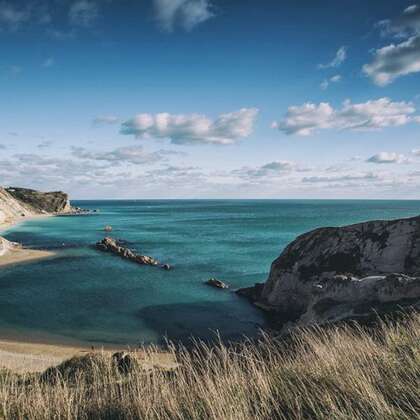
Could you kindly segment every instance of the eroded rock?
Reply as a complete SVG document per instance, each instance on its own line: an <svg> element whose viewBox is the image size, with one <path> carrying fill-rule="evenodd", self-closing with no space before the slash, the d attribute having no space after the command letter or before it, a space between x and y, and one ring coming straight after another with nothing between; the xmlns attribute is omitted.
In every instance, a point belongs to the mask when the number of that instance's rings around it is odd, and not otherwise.
<svg viewBox="0 0 420 420"><path fill-rule="evenodd" d="M227 289L230 287L227 284L215 278L212 278L208 280L204 283L206 284L213 287L221 289Z"/></svg>
<svg viewBox="0 0 420 420"><path fill-rule="evenodd" d="M96 248L101 251L108 252L112 253L121 257L121 258L129 260L142 265L160 266L162 268L166 269L167 264L160 265L159 261L149 256L141 255L136 253L130 249L121 245L119 241L110 237L105 237L104 239L96 243Z"/></svg>
<svg viewBox="0 0 420 420"><path fill-rule="evenodd" d="M264 285L239 291L259 306L273 313L289 327L319 324L347 319L368 317L375 313L383 313L402 308L420 306L420 217L387 221L374 221L342 227L322 228L302 235L292 242L272 264L268 280Z"/></svg>

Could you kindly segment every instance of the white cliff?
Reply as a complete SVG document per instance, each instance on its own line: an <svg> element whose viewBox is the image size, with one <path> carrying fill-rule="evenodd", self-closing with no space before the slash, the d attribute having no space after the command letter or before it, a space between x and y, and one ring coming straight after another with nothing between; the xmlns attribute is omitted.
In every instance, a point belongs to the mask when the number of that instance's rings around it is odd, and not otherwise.
<svg viewBox="0 0 420 420"><path fill-rule="evenodd" d="M420 306L420 217L388 221L374 221L342 227L322 228L302 235L292 242L273 263L267 282L252 289L246 289L238 292L250 297L259 306L274 313L287 327L327 323L349 318L354 319L368 317L375 313L384 313L400 308Z"/></svg>

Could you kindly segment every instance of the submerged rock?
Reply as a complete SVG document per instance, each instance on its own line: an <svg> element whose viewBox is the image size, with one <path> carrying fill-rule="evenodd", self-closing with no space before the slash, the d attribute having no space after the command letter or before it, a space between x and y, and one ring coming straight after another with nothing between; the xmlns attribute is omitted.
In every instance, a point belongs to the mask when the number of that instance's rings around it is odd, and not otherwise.
<svg viewBox="0 0 420 420"><path fill-rule="evenodd" d="M206 284L213 287L221 289L228 289L229 287L230 286L221 281L217 279L213 278L212 278L205 282L205 284Z"/></svg>
<svg viewBox="0 0 420 420"><path fill-rule="evenodd" d="M119 256L124 259L130 260L139 264L146 265L156 266L160 266L166 269L167 264L161 265L158 261L151 257L137 254L129 248L122 246L119 241L110 237L105 237L104 239L96 243L96 248L101 251L108 252L115 254Z"/></svg>
<svg viewBox="0 0 420 420"><path fill-rule="evenodd" d="M237 291L259 306L269 311L283 323L285 331L291 327L332 322L341 320L367 318L376 313L384 313L408 307L420 307L420 217L386 221L374 221L336 228L321 228L302 235L292 242L272 264L268 280L264 285Z"/></svg>

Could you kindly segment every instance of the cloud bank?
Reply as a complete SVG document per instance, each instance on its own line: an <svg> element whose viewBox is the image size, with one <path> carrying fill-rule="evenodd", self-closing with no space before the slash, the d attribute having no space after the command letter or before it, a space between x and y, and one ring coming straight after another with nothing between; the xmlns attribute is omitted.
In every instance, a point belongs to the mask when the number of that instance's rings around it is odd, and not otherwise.
<svg viewBox="0 0 420 420"><path fill-rule="evenodd" d="M249 136L252 132L253 126L258 113L257 108L243 108L238 111L224 114L213 120L203 115L197 114L183 115L185 114L175 115L167 113L149 114L140 114L126 121L122 124L120 132L125 135L133 135L138 138L144 138L169 139L174 144L211 144L224 145L236 143L241 139Z"/></svg>
<svg viewBox="0 0 420 420"><path fill-rule="evenodd" d="M211 11L211 7L208 0L154 0L154 3L156 18L160 26L164 31L171 32L178 26L187 31L191 31L195 27L213 17L214 13Z"/></svg>
<svg viewBox="0 0 420 420"><path fill-rule="evenodd" d="M334 58L329 62L325 64L319 64L318 67L320 69L336 68L338 67L346 60L347 56L347 49L344 45L337 50L337 51Z"/></svg>
<svg viewBox="0 0 420 420"><path fill-rule="evenodd" d="M92 25L99 15L99 10L97 5L95 2L87 0L79 0L72 4L69 10L69 21L71 25L88 28Z"/></svg>
<svg viewBox="0 0 420 420"><path fill-rule="evenodd" d="M367 159L368 164L369 163L384 164L405 163L409 163L409 160L403 155L398 153L392 152L381 152L379 153L374 155Z"/></svg>
<svg viewBox="0 0 420 420"><path fill-rule="evenodd" d="M326 129L351 130L375 130L391 126L401 126L418 119L412 115L415 111L414 105L409 102L394 102L387 98L382 98L375 100L371 100L363 103L354 104L349 100L344 101L341 109L335 109L328 103L322 103L318 104L310 103L306 103L301 106L290 106L284 119L278 122L273 122L272 127L278 129L288 135L295 135L307 136L312 134L316 131Z"/></svg>
<svg viewBox="0 0 420 420"><path fill-rule="evenodd" d="M396 78L413 73L420 72L420 35L412 37L405 41L398 44L391 44L375 51L372 63L363 65L363 72L368 76L379 86L385 86L393 82Z"/></svg>
<svg viewBox="0 0 420 420"><path fill-rule="evenodd" d="M101 161L108 162L115 165L118 165L122 163L139 164L147 164L154 163L162 159L162 153L160 152L149 153L145 152L142 146L128 146L126 147L121 147L108 152L93 152L81 147L72 147L72 155L77 158L95 161Z"/></svg>
<svg viewBox="0 0 420 420"><path fill-rule="evenodd" d="M381 33L384 37L391 35L403 41L396 43L392 43L374 51L372 62L364 65L362 69L365 74L372 79L375 84L379 86L385 86L391 83L399 77L415 73L420 72L420 6L416 5L411 5L404 10L400 16L395 19L391 20L390 19L379 22L377 26L381 29Z"/></svg>

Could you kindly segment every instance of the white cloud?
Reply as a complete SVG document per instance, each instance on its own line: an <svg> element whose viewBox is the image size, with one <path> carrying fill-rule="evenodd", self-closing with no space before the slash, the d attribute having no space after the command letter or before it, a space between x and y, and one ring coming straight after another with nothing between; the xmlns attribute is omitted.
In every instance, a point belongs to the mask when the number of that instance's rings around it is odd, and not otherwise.
<svg viewBox="0 0 420 420"><path fill-rule="evenodd" d="M393 102L388 98L381 98L376 100L371 100L364 103L354 104L349 100L344 101L342 108L336 110L328 103L312 104L314 103L307 103L300 106L293 106L289 107L285 118L279 122L274 122L272 127L277 128L287 134L310 135L315 131L323 129L354 130L374 130L392 126L400 126L416 120L411 116L415 111L414 105L409 102Z"/></svg>
<svg viewBox="0 0 420 420"><path fill-rule="evenodd" d="M38 149L46 149L50 148L53 143L52 141L44 141L40 143L37 146Z"/></svg>
<svg viewBox="0 0 420 420"><path fill-rule="evenodd" d="M29 8L25 8L19 9L17 6L10 2L2 1L0 4L0 26L4 26L10 29L16 29L22 24L26 22L30 19L31 15Z"/></svg>
<svg viewBox="0 0 420 420"><path fill-rule="evenodd" d="M51 20L51 17L47 9L47 5L39 2L25 2L28 4L22 4L22 2L14 1L0 1L0 29L3 28L14 31L19 29L25 25L30 24L37 24L42 25L49 24Z"/></svg>
<svg viewBox="0 0 420 420"><path fill-rule="evenodd" d="M362 69L365 74L372 79L374 83L380 86L385 86L391 83L397 78L414 73L420 72L420 6L416 5L411 5L404 10L400 16L394 19L389 19L381 21L376 26L380 28L382 36L387 36L392 35L402 41L396 44L392 43L374 51L373 59L371 63L365 64Z"/></svg>
<svg viewBox="0 0 420 420"><path fill-rule="evenodd" d="M334 58L329 62L325 64L319 64L318 67L320 69L334 68L338 67L346 60L347 56L347 49L344 45L337 50L337 51Z"/></svg>
<svg viewBox="0 0 420 420"><path fill-rule="evenodd" d="M170 139L173 144L218 144L223 145L235 143L241 139L247 137L251 134L258 110L254 108L243 108L238 111L224 114L213 120L203 115L198 114L184 115L175 115L167 113L151 114L140 114L124 122L121 127L121 133L127 135L133 135L139 138L153 138Z"/></svg>
<svg viewBox="0 0 420 420"><path fill-rule="evenodd" d="M399 154L394 152L381 152L379 153L374 155L367 159L367 162L372 163L381 164L408 163L410 162L408 158L406 158L403 154Z"/></svg>
<svg viewBox="0 0 420 420"><path fill-rule="evenodd" d="M128 146L126 147L121 147L108 152L93 152L81 147L72 147L72 153L76 158L98 161L103 161L115 164L127 163L136 164L145 164L157 162L163 158L163 154L159 152L149 153L145 152L142 146Z"/></svg>
<svg viewBox="0 0 420 420"><path fill-rule="evenodd" d="M120 122L120 120L117 116L111 115L105 115L103 116L99 116L94 119L93 122L94 125L109 125L116 124Z"/></svg>
<svg viewBox="0 0 420 420"><path fill-rule="evenodd" d="M45 68L49 68L55 65L55 61L54 58L50 57L46 59L45 59L43 63L42 64L43 67Z"/></svg>
<svg viewBox="0 0 420 420"><path fill-rule="evenodd" d="M408 74L420 72L420 35L412 37L405 41L398 44L391 44L375 51L373 61L369 64L363 65L363 72L373 80L376 85L384 86L392 82L397 78Z"/></svg>
<svg viewBox="0 0 420 420"><path fill-rule="evenodd" d="M420 156L420 149L414 149L413 151L412 149L412 154L416 156Z"/></svg>
<svg viewBox="0 0 420 420"><path fill-rule="evenodd" d="M86 27L90 27L99 15L98 7L96 3L92 1L88 0L79 0L72 4L69 10L69 23L75 26Z"/></svg>
<svg viewBox="0 0 420 420"><path fill-rule="evenodd" d="M383 36L390 35L395 35L400 38L406 38L415 33L420 34L420 5L411 5L404 10L400 16L394 19L387 19L380 22L376 25L381 29Z"/></svg>
<svg viewBox="0 0 420 420"><path fill-rule="evenodd" d="M375 181L381 179L380 175L371 172L366 173L356 174L348 174L333 176L318 176L304 177L302 180L303 183L325 183L338 182L361 181Z"/></svg>
<svg viewBox="0 0 420 420"><path fill-rule="evenodd" d="M297 163L285 160L279 161L274 161L255 168L249 167L244 167L236 170L230 171L232 175L247 179L260 178L276 177L284 175L298 169Z"/></svg>
<svg viewBox="0 0 420 420"><path fill-rule="evenodd" d="M162 29L168 32L172 32L177 26L181 26L185 30L189 31L199 24L204 22L214 16L214 14L211 10L211 6L209 0L154 0L154 2L156 17Z"/></svg>
<svg viewBox="0 0 420 420"><path fill-rule="evenodd" d="M0 67L0 69L4 74L7 78L11 79L15 79L19 77L23 71L23 69L21 66L13 64L13 65L2 67Z"/></svg>
<svg viewBox="0 0 420 420"><path fill-rule="evenodd" d="M333 76L328 79L325 79L320 85L321 89L326 90L331 83L336 83L340 82L342 78L340 74L339 76L338 74Z"/></svg>

